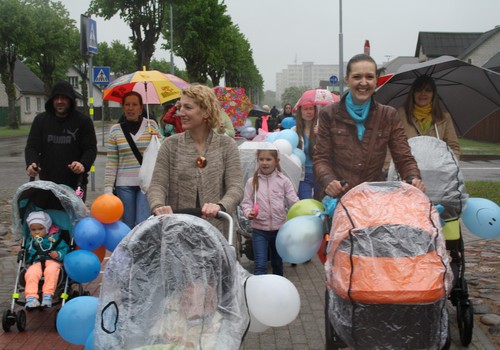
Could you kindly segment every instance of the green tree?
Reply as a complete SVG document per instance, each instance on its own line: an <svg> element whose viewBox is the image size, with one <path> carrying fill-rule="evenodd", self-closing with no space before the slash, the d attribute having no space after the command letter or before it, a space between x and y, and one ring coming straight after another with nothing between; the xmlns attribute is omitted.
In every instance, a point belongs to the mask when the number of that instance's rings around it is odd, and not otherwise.
<svg viewBox="0 0 500 350"><path fill-rule="evenodd" d="M170 62L169 62L164 59L157 59L153 58L151 62L151 70L157 70L164 73L170 73ZM174 67L174 75L186 81L189 81L189 77L186 71L185 70L181 70L175 66Z"/></svg>
<svg viewBox="0 0 500 350"><path fill-rule="evenodd" d="M281 96L281 101L284 106L286 103L290 103L292 106L295 105L305 91L310 89L310 87L305 86L299 87L293 86L295 87L290 87L285 89L284 93Z"/></svg>
<svg viewBox="0 0 500 350"><path fill-rule="evenodd" d="M117 77L131 73L137 70L136 58L133 50L117 40L113 40L109 46L108 43L104 42L98 44L98 54L93 57L93 64L96 66L109 66L112 73Z"/></svg>
<svg viewBox="0 0 500 350"><path fill-rule="evenodd" d="M94 14L108 20L118 13L120 17L128 24L132 31L132 36L129 38L133 49L136 53L137 63L136 69L141 71L143 66L150 67L151 59L155 50L155 46L158 40L163 27L166 8L169 2L168 0L92 0L90 4L89 13Z"/></svg>
<svg viewBox="0 0 500 350"><path fill-rule="evenodd" d="M79 34L74 20L70 18L69 13L62 3L56 1L36 0L23 0L29 9L29 17L32 19L36 36L36 40L31 39L29 42L29 49L25 50L24 54L26 63L31 70L41 78L44 83L46 95L49 95L55 80L66 78L68 68L71 66L75 58L75 47L78 42Z"/></svg>
<svg viewBox="0 0 500 350"><path fill-rule="evenodd" d="M231 19L226 13L226 4L218 4L218 0L186 0L181 2L174 2L173 7L174 21L173 19L174 35L174 52L177 56L182 58L186 66L190 82L206 83L208 75L208 66L212 50L220 49L219 40L224 33L225 29L231 25ZM169 43L163 47L170 50L170 28L166 24L162 32L164 39ZM165 18L165 23L169 23L170 17L169 12Z"/></svg>
<svg viewBox="0 0 500 350"><path fill-rule="evenodd" d="M15 64L20 54L33 40L34 35L31 26L32 20L28 14L28 8L18 0L2 0L0 3L0 72L1 80L5 87L5 91L8 98L8 117L9 121L8 126L12 129L18 129L19 126L15 111L16 97L16 89L14 83L14 74Z"/></svg>

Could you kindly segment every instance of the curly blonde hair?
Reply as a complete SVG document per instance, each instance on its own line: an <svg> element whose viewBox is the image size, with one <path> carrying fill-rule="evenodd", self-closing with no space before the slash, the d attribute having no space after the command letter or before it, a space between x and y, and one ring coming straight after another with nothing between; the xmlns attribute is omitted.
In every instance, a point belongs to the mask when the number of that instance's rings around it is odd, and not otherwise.
<svg viewBox="0 0 500 350"><path fill-rule="evenodd" d="M220 124L220 119L221 107L220 103L216 96L214 91L209 87L205 85L195 83L181 90L182 95L191 98L202 110L206 110L208 114L207 124L210 129L218 128Z"/></svg>

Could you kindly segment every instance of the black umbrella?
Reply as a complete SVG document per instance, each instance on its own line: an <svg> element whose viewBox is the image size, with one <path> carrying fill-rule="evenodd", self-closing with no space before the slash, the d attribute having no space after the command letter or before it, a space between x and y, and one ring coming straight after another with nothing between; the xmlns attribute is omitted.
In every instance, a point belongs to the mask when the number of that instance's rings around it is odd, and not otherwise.
<svg viewBox="0 0 500 350"><path fill-rule="evenodd" d="M423 63L402 65L398 70L385 84L378 88L375 98L378 102L396 107L402 106L413 82L417 77L424 75L432 77L436 83L439 96L444 106L450 113L460 137L465 134L481 121L500 108L500 74L465 62L449 56L443 56Z"/></svg>
<svg viewBox="0 0 500 350"><path fill-rule="evenodd" d="M253 104L253 108L250 111L248 115L250 117L256 117L268 115L271 113L268 111L267 111L260 106L256 104Z"/></svg>

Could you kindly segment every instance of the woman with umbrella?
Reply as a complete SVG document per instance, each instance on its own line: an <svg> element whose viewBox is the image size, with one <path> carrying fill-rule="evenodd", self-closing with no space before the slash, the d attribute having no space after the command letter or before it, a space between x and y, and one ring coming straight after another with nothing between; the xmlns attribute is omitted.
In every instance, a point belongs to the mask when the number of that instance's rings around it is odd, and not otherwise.
<svg viewBox="0 0 500 350"><path fill-rule="evenodd" d="M161 137L157 123L144 117L143 112L144 105L141 93L130 91L124 95L122 100L123 122L113 125L110 129L107 146L107 159L105 173L105 193L112 193L115 186L116 194L123 202L124 210L122 221L131 228L148 218L150 214L149 205L146 196L140 189L139 172L142 161L142 156L154 135Z"/></svg>
<svg viewBox="0 0 500 350"><path fill-rule="evenodd" d="M151 183L147 193L152 213L156 215L173 213L173 209L186 208L201 208L203 217L212 218L221 210L230 213L234 212L243 197L243 182L241 166L238 150L235 142L232 138L216 133L212 130L220 125L220 112L221 106L213 90L205 85L193 84L181 91L180 108L180 118L185 132L171 136L164 141L157 156L157 160ZM209 220L222 232L228 232L222 229L222 223L218 220Z"/></svg>
<svg viewBox="0 0 500 350"><path fill-rule="evenodd" d="M460 148L456 132L450 114L443 109L440 104L436 84L430 76L423 75L415 79L411 86L404 105L397 110L399 114L408 138L424 135L429 136L436 137L446 142L453 151L458 160L460 157Z"/></svg>
<svg viewBox="0 0 500 350"><path fill-rule="evenodd" d="M371 181L384 181L382 170L388 147L402 179L409 182L421 190L425 190L417 164L411 153L405 132L396 110L392 107L380 104L373 99L377 80L376 63L369 55L361 54L351 58L347 65L345 81L349 88L349 92L345 94L340 102L323 107L319 115L319 126L314 157L314 173L324 194L334 197L340 197L348 190L364 182Z"/></svg>

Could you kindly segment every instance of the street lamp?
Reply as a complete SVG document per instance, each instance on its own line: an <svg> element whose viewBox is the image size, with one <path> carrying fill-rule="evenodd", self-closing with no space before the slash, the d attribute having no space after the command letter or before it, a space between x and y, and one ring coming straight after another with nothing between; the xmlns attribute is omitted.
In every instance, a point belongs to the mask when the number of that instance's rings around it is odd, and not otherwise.
<svg viewBox="0 0 500 350"><path fill-rule="evenodd" d="M343 43L342 22L342 0L339 0L339 92L341 97L343 95L344 87L344 83L343 62Z"/></svg>
<svg viewBox="0 0 500 350"><path fill-rule="evenodd" d="M174 74L174 67L173 48L173 3L172 5L173 0L170 0L170 39L171 43L170 50L170 72L173 76Z"/></svg>

